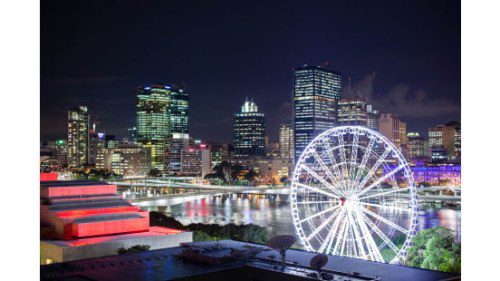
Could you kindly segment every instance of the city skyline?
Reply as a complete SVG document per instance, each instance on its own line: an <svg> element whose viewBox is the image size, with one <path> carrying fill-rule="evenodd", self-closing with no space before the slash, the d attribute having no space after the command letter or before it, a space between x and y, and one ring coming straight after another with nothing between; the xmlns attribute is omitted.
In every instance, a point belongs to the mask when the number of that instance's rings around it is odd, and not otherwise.
<svg viewBox="0 0 500 281"><path fill-rule="evenodd" d="M164 83L184 83L190 96L190 131L193 136L209 141L230 142L232 135L232 117L246 96L252 97L266 115L269 138L277 142L279 124L292 117L293 68L305 65L325 65L343 73L344 94L361 92L382 113L397 113L408 125L409 130L418 131L425 136L428 128L452 120L460 120L460 19L459 3L412 2L404 7L396 1L390 10L367 2L360 11L348 3L329 5L325 3L307 4L257 4L247 9L238 9L231 14L232 4L219 2L212 4L177 4L159 3L146 11L140 4L125 3L111 13L112 4L99 3L99 9L93 9L93 4L51 2L42 4L42 11L52 10L42 14L41 140L59 139L66 135L65 117L69 108L80 105L87 105L92 119L97 116L98 128L118 137L126 136L128 127L135 125L135 102L137 86ZM292 20L302 10L311 15L302 25ZM391 15L406 19L397 26L391 25ZM169 20L161 20L153 15L163 12L169 13ZM331 28L336 24L345 28L349 25L352 31L348 34L340 28ZM246 32L246 20L252 19L252 31ZM68 19L67 9L75 10L76 15ZM366 48L368 42L378 46ZM135 25L128 23L130 18L134 19ZM115 32L127 28L127 33ZM351 76L352 87L347 86ZM155 33L166 36L152 37ZM204 41L211 36L216 39ZM71 32L74 27L80 32ZM317 30L310 29L318 24ZM171 25L177 19L179 24Z"/></svg>

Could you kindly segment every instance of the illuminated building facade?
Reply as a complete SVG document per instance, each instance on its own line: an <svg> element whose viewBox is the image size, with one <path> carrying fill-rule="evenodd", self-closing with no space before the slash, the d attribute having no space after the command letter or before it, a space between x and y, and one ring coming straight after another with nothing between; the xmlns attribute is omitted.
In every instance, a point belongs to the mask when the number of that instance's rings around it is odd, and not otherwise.
<svg viewBox="0 0 500 281"><path fill-rule="evenodd" d="M149 150L135 145L123 145L116 148L103 149L102 157L99 157L96 167L99 169L105 169L126 177L141 176L146 176L151 168L151 162L149 152Z"/></svg>
<svg viewBox="0 0 500 281"><path fill-rule="evenodd" d="M362 98L345 98L347 99L342 99L338 101L338 124L347 126L348 125L352 125L367 126L367 118L368 120L367 111L367 104L366 99Z"/></svg>
<svg viewBox="0 0 500 281"><path fill-rule="evenodd" d="M294 147L295 159L299 158L303 150L314 138L322 132L334 127L337 122L337 102L341 97L342 89L341 74L337 72L318 66L306 66L295 69L294 74Z"/></svg>
<svg viewBox="0 0 500 281"><path fill-rule="evenodd" d="M281 158L292 159L294 158L294 148L293 125L291 124L280 124L279 131L279 144L280 156Z"/></svg>
<svg viewBox="0 0 500 281"><path fill-rule="evenodd" d="M413 174L414 181L418 184L424 183L428 183L432 185L446 185L461 186L461 164L426 164L424 165L419 165L409 166ZM395 166L389 165L384 167L384 175L390 171L395 168ZM397 180L401 175L397 174L396 176Z"/></svg>
<svg viewBox="0 0 500 281"><path fill-rule="evenodd" d="M89 113L86 106L79 106L79 107L68 110L68 135L67 139L68 143L68 166L74 168L81 167L89 163Z"/></svg>
<svg viewBox="0 0 500 281"><path fill-rule="evenodd" d="M420 157L428 155L425 153L424 146L424 140L420 135L418 132L408 132L406 138L407 138L406 147L406 156L409 160L415 157Z"/></svg>
<svg viewBox="0 0 500 281"><path fill-rule="evenodd" d="M182 149L181 154L181 171L182 175L191 176L204 177L205 175L210 173L211 164L210 161L210 151L206 144L200 144L198 145L192 146Z"/></svg>
<svg viewBox="0 0 500 281"><path fill-rule="evenodd" d="M247 99L241 108L240 112L235 114L234 121L234 132L233 136L234 152L234 156L238 158L257 156L265 156L265 132L266 128L265 123L265 117L264 113L259 112L258 107L256 103Z"/></svg>
<svg viewBox="0 0 500 281"><path fill-rule="evenodd" d="M226 161L230 158L231 154L231 146L228 144L212 143L208 143L207 146L210 151L210 155L211 169L218 165L223 161Z"/></svg>
<svg viewBox="0 0 500 281"><path fill-rule="evenodd" d="M450 122L444 125L439 125L429 128L428 132L429 140L429 149L433 155L443 154L441 150L443 149L446 150L446 153L449 161L460 161L461 151L461 130L459 122Z"/></svg>
<svg viewBox="0 0 500 281"><path fill-rule="evenodd" d="M188 128L189 114L189 98L188 94L183 87L171 86L170 97L170 103L168 109L169 109L170 119L171 128L170 129L171 133L189 134Z"/></svg>
<svg viewBox="0 0 500 281"><path fill-rule="evenodd" d="M144 87L139 89L137 97L137 138L138 142L143 144L143 146L150 150L151 160L151 167L158 170L163 171L163 163L165 143L165 138L170 134L170 116L168 110L168 106L170 102L170 89L168 89L163 86L156 85L149 87Z"/></svg>
<svg viewBox="0 0 500 281"><path fill-rule="evenodd" d="M100 153L101 153L101 150L106 148L106 144L105 135L104 133L97 133L92 130L90 133L89 142L89 164L93 166L95 166Z"/></svg>
<svg viewBox="0 0 500 281"><path fill-rule="evenodd" d="M150 150L152 168L164 171L164 164L165 142L166 138L171 137L173 133L188 134L188 95L183 88L175 85L152 85L154 86L143 87L139 88L137 98L137 141Z"/></svg>
<svg viewBox="0 0 500 281"><path fill-rule="evenodd" d="M269 157L253 157L251 158L239 159L236 161L243 166L253 170L257 173L260 181L265 182L269 184L280 184L281 178L285 176L289 178L292 170L293 170L293 159L289 158Z"/></svg>
<svg viewBox="0 0 500 281"><path fill-rule="evenodd" d="M379 119L380 115L379 111L374 108L373 105L369 104L366 106L367 110L367 122L366 126L371 129L377 131L379 131Z"/></svg>
<svg viewBox="0 0 500 281"><path fill-rule="evenodd" d="M63 139L59 139L61 140L49 141L47 142L46 146L45 146L41 148L41 152L45 151L46 152L50 152L50 154L54 160L57 160L57 165L59 169L62 168L67 167L68 160L67 149L67 141Z"/></svg>
<svg viewBox="0 0 500 281"><path fill-rule="evenodd" d="M397 115L389 113L381 114L379 120L379 132L391 141L397 148L402 149L406 143L406 123L400 120L400 119Z"/></svg>
<svg viewBox="0 0 500 281"><path fill-rule="evenodd" d="M179 174L183 171L181 169L182 167L182 157L181 159L182 150L185 149L194 144L193 140L191 140L188 134L175 133L171 135L173 136L167 138L165 148L164 169L165 173L170 174Z"/></svg>

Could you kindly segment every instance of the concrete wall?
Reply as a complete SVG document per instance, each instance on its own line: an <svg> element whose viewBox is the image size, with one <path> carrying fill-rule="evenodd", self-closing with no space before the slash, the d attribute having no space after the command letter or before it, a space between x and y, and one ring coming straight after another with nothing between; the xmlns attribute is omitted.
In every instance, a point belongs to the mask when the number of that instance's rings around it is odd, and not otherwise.
<svg viewBox="0 0 500 281"><path fill-rule="evenodd" d="M46 264L46 259L50 259L54 262L59 262L84 259L106 256L112 255L116 255L119 248L123 247L127 248L137 245L149 245L151 250L174 247L178 247L181 243L192 242L192 232L183 232L178 234L143 237L132 237L128 239L118 240L94 244L90 244L79 246L60 246L64 244L51 243L51 241L41 241L41 264Z"/></svg>

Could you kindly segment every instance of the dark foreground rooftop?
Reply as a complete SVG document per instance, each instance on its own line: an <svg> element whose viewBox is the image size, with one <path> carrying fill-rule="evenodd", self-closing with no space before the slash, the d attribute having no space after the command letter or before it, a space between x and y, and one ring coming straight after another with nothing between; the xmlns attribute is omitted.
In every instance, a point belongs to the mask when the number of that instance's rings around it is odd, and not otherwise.
<svg viewBox="0 0 500 281"><path fill-rule="evenodd" d="M217 265L207 265L184 262L175 256L183 251L183 247L177 247L124 255L113 256L54 264L41 266L41 280L50 280L169 280L175 279L184 280L216 280L220 281L231 280L245 281L250 280L274 281L283 280L328 280L307 277L309 261L316 254L297 250L287 250L287 260L290 264L284 272L275 263L269 263L269 255L273 254L279 258L279 253L272 251L260 252L252 261L245 261L230 262ZM415 268L406 267L335 256L329 256L329 261L324 268L325 272L329 272L335 281L382 280L386 281L413 280L460 280L460 276L452 274ZM245 245L260 246L236 241L220 241L218 245L241 250ZM200 246L216 245L215 242L197 242L189 245Z"/></svg>

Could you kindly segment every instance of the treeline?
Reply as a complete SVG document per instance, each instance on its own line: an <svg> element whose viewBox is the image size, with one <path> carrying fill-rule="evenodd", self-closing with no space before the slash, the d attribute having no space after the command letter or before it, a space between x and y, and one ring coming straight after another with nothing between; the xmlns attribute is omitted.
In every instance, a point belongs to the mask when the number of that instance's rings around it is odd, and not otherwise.
<svg viewBox="0 0 500 281"><path fill-rule="evenodd" d="M173 218L159 212L150 212L150 226L162 226L172 228L185 230L193 232L193 242L205 241L209 241L230 239L232 240L260 244L265 244L269 238L269 233L266 228L252 224L245 224L237 225L232 223L224 225L212 224L193 223L188 225L184 225Z"/></svg>

